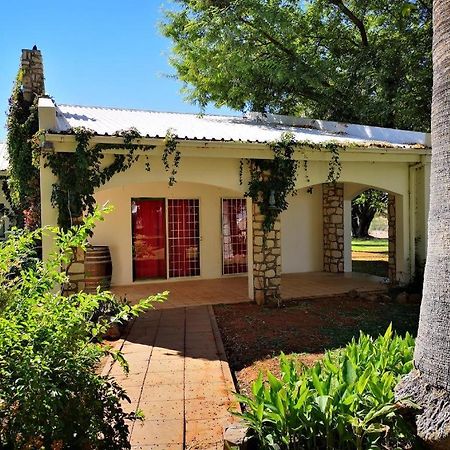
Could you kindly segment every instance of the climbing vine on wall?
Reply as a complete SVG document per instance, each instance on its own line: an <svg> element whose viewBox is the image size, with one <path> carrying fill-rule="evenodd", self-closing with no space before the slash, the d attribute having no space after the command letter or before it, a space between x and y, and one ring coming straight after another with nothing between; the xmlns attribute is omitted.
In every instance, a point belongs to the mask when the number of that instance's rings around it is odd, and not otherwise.
<svg viewBox="0 0 450 450"><path fill-rule="evenodd" d="M298 165L298 161L293 159L296 143L292 135L288 133L282 135L280 140L269 144L274 156L271 160L254 159L249 161L250 167L250 178L246 195L251 198L259 206L261 213L264 217L263 228L267 231L272 229L277 218L281 212L287 209L288 205L287 199L289 195L293 195L297 192L295 186L297 177Z"/></svg>
<svg viewBox="0 0 450 450"><path fill-rule="evenodd" d="M299 161L294 159L295 148L308 148L320 151L325 150L331 153L328 169L327 183L335 183L339 180L341 173L340 151L346 149L343 145L335 143L319 144L308 142L297 142L291 133L284 133L280 140L269 144L274 156L272 160L253 159L248 161L250 169L250 178L247 191L245 195L251 198L259 207L265 218L263 224L265 230L270 231L280 213L288 208L288 196L296 194L296 183L299 165ZM306 181L309 185L310 179L308 172L308 161L303 159L303 169ZM241 160L239 170L239 180L242 185L243 160ZM308 187L308 192L312 194L312 187Z"/></svg>
<svg viewBox="0 0 450 450"><path fill-rule="evenodd" d="M332 183L336 183L339 179L341 175L342 166L341 165L340 154L340 150L345 148L339 146L335 143L329 143L325 145L325 149L329 150L331 154L331 158L329 162L327 182Z"/></svg>
<svg viewBox="0 0 450 450"><path fill-rule="evenodd" d="M172 130L169 129L166 134L165 139L165 146L163 150L162 159L165 170L170 173L168 182L169 186L173 186L176 182L176 177L181 159L181 154L178 148L178 142L175 135Z"/></svg>
<svg viewBox="0 0 450 450"><path fill-rule="evenodd" d="M8 187L10 194L11 205L17 217L19 226L24 224L27 228L34 229L38 227L40 220L39 169L33 162L33 154L32 137L38 130L37 95L32 102L25 100L23 93L23 72L19 70L9 102L7 121L7 142L9 165L9 176Z"/></svg>
<svg viewBox="0 0 450 450"><path fill-rule="evenodd" d="M2 190L6 200L9 205L13 205L7 176L0 176L1 190ZM0 211L0 215L5 216L10 220L11 224L15 224L17 217L17 213L11 208L13 207L7 208L6 206ZM0 221L4 219L0 218Z"/></svg>
<svg viewBox="0 0 450 450"><path fill-rule="evenodd" d="M66 229L72 225L77 218L85 212L93 213L95 205L94 191L112 178L117 173L126 171L138 160L139 156L135 154L136 150L151 151L155 146L134 143L141 137L136 129L121 131L114 135L123 139L123 143L99 143L90 145L95 133L87 129L81 127L73 129L77 146L74 153L59 152L55 153L45 153L46 161L45 166L50 167L58 181L53 184L51 202L58 210L58 225ZM116 153L112 154L113 161L106 165L102 163L105 157L104 150L115 150L126 151L126 153Z"/></svg>

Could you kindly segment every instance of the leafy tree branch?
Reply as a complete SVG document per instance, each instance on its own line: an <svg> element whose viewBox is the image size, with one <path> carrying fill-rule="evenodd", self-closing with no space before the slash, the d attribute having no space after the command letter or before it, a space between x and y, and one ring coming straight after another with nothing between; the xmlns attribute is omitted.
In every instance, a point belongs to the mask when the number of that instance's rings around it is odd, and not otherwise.
<svg viewBox="0 0 450 450"><path fill-rule="evenodd" d="M344 4L342 0L330 0L330 2L338 7L351 21L358 29L361 36L361 40L364 47L368 47L369 45L366 29L363 21L359 18Z"/></svg>

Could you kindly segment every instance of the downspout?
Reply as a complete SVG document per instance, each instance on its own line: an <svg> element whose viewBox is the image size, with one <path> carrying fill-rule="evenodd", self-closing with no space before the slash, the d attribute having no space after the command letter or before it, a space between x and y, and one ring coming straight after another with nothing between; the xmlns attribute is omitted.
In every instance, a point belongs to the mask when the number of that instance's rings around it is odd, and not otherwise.
<svg viewBox="0 0 450 450"><path fill-rule="evenodd" d="M410 240L409 247L409 258L410 262L409 267L410 275L409 277L411 282L415 274L416 266L416 222L415 218L416 204L416 170L421 168L425 165L421 160L421 162L413 164L409 166L409 235Z"/></svg>

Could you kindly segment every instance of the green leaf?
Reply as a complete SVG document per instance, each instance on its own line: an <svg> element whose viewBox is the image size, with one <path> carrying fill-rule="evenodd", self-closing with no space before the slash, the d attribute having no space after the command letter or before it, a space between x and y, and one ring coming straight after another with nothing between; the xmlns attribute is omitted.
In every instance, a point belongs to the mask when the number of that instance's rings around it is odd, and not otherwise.
<svg viewBox="0 0 450 450"><path fill-rule="evenodd" d="M324 414L326 413L330 400L330 397L325 395L321 395L316 398L316 402L319 407L320 411Z"/></svg>
<svg viewBox="0 0 450 450"><path fill-rule="evenodd" d="M352 385L355 381L357 378L356 372L354 367L351 361L346 357L345 356L342 366L342 373L343 379L347 385Z"/></svg>

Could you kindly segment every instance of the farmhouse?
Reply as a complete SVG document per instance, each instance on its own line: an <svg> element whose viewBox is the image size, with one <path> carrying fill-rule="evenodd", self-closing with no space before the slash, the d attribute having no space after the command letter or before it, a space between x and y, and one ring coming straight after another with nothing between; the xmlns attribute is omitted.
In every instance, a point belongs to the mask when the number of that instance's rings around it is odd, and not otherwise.
<svg viewBox="0 0 450 450"><path fill-rule="evenodd" d="M76 129L83 127L92 131L90 145L101 144L103 168L114 162L116 155L128 152L121 130L136 129L134 155L140 158L126 170L117 173L95 190L96 204L111 203L115 208L95 230L91 244L109 246L112 258L112 287L135 286L167 280L247 279L248 297L261 302L279 295L285 279L307 273L325 273L338 279L349 276L352 270L351 251L351 201L358 194L371 187L389 192L389 277L391 282L407 282L415 273L417 263L425 259L430 163L430 135L423 133L251 112L242 116L217 116L145 111L115 108L59 104L57 99L41 97L38 104L39 126L43 131L40 170L43 225L57 225L59 212L51 200L53 187L58 180L46 162L49 154L72 153L77 149ZM296 143L293 159L299 162L295 188L297 195L288 198L289 207L280 214L270 230L264 230L262 213L251 199L245 196L252 166L248 161L273 159L274 153L269 143L280 140L286 132ZM173 181L169 183L174 163L167 171L167 135L179 154ZM43 256L52 249L52 239L51 235L43 240ZM334 171L336 178L330 181L330 170ZM274 209L277 199L271 199Z"/></svg>

